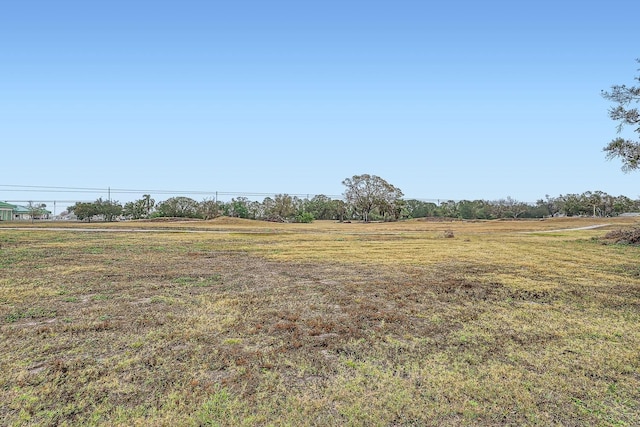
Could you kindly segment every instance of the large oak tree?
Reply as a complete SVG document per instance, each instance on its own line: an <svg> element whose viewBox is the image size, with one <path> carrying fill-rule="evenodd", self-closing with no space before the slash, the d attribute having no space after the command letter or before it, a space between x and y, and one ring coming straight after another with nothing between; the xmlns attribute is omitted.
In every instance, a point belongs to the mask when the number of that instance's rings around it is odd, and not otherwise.
<svg viewBox="0 0 640 427"><path fill-rule="evenodd" d="M392 185L382 178L375 175L364 174L362 175L355 175L350 178L346 178L342 183L346 188L344 195L347 202L354 210L365 222L369 221L371 212L376 208L383 214L391 210L395 210L396 206L400 205L403 194L400 189Z"/></svg>
<svg viewBox="0 0 640 427"><path fill-rule="evenodd" d="M628 86L623 84L612 86L610 91L603 91L602 95L605 99L615 102L609 111L609 115L612 120L619 122L618 127L619 134L625 126L635 126L634 130L640 138L640 114L637 105L640 101L640 86ZM609 160L618 157L622 160L622 170L626 172L632 171L640 168L640 139L636 140L620 137L612 140L604 149ZM640 81L640 76L636 76L634 80ZM640 63L640 58L636 61Z"/></svg>

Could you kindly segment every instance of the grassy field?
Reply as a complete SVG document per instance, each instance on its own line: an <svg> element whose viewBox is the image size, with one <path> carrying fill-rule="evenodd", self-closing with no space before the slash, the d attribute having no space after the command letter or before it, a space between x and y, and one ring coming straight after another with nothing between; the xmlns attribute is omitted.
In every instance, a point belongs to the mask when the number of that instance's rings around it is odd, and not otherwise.
<svg viewBox="0 0 640 427"><path fill-rule="evenodd" d="M539 221L446 222L413 221L383 224L317 222L312 224L277 224L224 218L205 222L136 222L109 224L0 223L0 424L10 426L45 425L395 426L490 425L634 426L640 424L640 248L604 244L598 239L611 229L634 225L634 219L562 219ZM612 223L602 228L570 231L564 229Z"/></svg>

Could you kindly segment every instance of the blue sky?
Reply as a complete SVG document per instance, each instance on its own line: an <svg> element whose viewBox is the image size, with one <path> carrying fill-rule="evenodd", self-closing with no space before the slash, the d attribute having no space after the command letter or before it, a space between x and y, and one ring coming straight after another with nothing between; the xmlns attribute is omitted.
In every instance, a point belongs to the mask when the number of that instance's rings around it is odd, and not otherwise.
<svg viewBox="0 0 640 427"><path fill-rule="evenodd" d="M634 1L375 1L25 1L0 3L0 154L1 162L0 200L94 199L107 194L24 191L15 185L163 190L340 195L343 191L342 180L358 173L377 174L403 190L407 197L427 199L495 199L507 197L530 202L549 196L598 190L640 198L640 173L623 174L618 161L607 161L601 149L616 135L616 124L607 117L608 103L599 94L614 84L632 83L637 71L640 2ZM135 194L113 194L120 202L139 197Z"/></svg>

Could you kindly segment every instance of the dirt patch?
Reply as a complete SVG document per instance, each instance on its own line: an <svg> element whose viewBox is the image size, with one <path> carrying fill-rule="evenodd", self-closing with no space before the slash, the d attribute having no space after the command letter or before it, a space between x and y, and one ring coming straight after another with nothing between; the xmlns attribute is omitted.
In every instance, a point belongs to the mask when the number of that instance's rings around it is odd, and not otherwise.
<svg viewBox="0 0 640 427"><path fill-rule="evenodd" d="M159 223L182 222L203 222L203 220L196 218L174 217L159 217L155 218L136 220L130 222L140 222L145 223L143 222Z"/></svg>
<svg viewBox="0 0 640 427"><path fill-rule="evenodd" d="M558 232L573 231L588 230L606 227L612 225L610 224L597 224L593 225L578 227L549 230L529 231L522 233L553 233Z"/></svg>
<svg viewBox="0 0 640 427"><path fill-rule="evenodd" d="M223 217L218 217L210 220L204 221L207 223L221 225L246 225L255 226L257 221L253 220L240 218L221 216Z"/></svg>

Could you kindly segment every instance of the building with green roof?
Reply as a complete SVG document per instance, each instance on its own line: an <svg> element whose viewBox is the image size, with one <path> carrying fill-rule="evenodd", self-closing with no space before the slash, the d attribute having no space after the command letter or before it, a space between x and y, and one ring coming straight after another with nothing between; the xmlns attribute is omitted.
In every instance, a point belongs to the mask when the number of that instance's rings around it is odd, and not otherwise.
<svg viewBox="0 0 640 427"><path fill-rule="evenodd" d="M4 202L0 202L0 221L21 220L26 220L35 219L49 219L51 212L42 207L36 207L32 208L23 206L14 205Z"/></svg>
<svg viewBox="0 0 640 427"><path fill-rule="evenodd" d="M1 221L5 221L12 220L14 217L14 212L15 206L7 203L5 202L0 202L0 219Z"/></svg>

